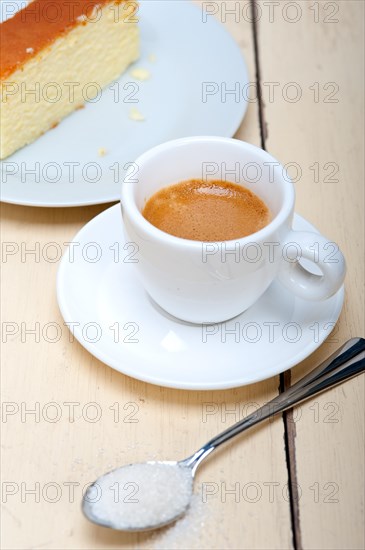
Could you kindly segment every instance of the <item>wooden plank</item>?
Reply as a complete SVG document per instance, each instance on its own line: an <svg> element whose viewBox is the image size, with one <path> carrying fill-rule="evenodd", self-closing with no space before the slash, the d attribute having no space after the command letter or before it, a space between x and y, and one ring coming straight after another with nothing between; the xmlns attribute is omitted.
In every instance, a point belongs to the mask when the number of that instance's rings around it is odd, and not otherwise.
<svg viewBox="0 0 365 550"><path fill-rule="evenodd" d="M289 171L294 177L297 169L301 176L295 184L297 195L297 211L309 219L326 235L339 244L346 256L348 265L345 306L335 330L319 350L292 371L292 381L307 372L313 364L329 355L339 344L350 337L364 335L363 292L364 233L363 229L364 181L364 127L363 123L364 41L364 3L355 1L279 3L270 18L268 3L259 1L259 42L267 149L284 164L295 163ZM353 380L317 398L293 413L297 419L291 431L295 450L297 479L301 495L299 502L301 543L304 548L343 548L364 548L364 377Z"/></svg>
<svg viewBox="0 0 365 550"><path fill-rule="evenodd" d="M2 396L8 414L2 425L3 460L2 467L3 488L9 493L3 499L2 546L9 549L36 548L67 548L72 549L172 547L163 533L153 538L149 534L127 536L92 526L83 518L80 509L81 488L105 471L120 464L156 458L178 458L186 456L215 434L246 414L249 402L261 404L277 394L279 383L278 377L247 388L218 392L186 392L155 387L119 374L92 357L76 342L71 343L56 303L55 280L59 262L52 263L41 257L49 242L56 242L64 251L65 245L83 225L107 206L56 210L2 205L2 241L30 249L39 246L39 260L30 254L23 259L19 251L2 264L2 321L13 324L15 334L8 337L2 351ZM190 535L173 534L173 547L186 548L187 543L193 548L291 548L291 537L289 504L284 494L287 481L282 420L278 418L217 454L200 470L197 481L205 491L217 492L211 497L206 493L204 525L189 524ZM227 18L227 27L237 39L246 57L252 80L255 74L251 28L250 22ZM257 104L252 103L236 137L260 145ZM55 323L60 331L60 339L52 344L53 333L41 335L48 323ZM39 338L24 332L35 327L38 322L41 333ZM212 404L216 412L206 417L207 404ZM101 418L94 423L88 419L99 411ZM27 492L33 488L39 493L39 502L35 502L36 496ZM39 418L26 411L39 408ZM72 407L75 413L75 422L69 420ZM225 493L233 489L238 490L238 495ZM55 423L50 420L55 415L60 417ZM202 500L202 492L198 492L198 500Z"/></svg>

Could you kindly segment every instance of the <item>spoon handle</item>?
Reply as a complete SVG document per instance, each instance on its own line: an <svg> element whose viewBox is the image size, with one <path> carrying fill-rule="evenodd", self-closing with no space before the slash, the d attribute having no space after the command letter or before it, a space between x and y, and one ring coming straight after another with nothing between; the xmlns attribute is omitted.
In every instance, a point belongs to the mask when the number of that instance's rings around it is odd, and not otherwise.
<svg viewBox="0 0 365 550"><path fill-rule="evenodd" d="M184 462L195 470L203 459L217 447L249 428L268 418L288 409L321 392L360 374L365 371L365 338L353 338L347 342L317 367L292 386L256 411L212 439L191 457Z"/></svg>

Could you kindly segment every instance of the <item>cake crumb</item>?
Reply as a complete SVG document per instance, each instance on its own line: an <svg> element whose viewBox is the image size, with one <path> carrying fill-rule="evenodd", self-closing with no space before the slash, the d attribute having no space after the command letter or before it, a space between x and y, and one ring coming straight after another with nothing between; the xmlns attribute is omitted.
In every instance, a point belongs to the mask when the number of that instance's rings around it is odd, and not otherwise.
<svg viewBox="0 0 365 550"><path fill-rule="evenodd" d="M30 47L28 48L26 48L26 53L31 54L35 53L34 52L34 49Z"/></svg>
<svg viewBox="0 0 365 550"><path fill-rule="evenodd" d="M133 108L130 110L129 117L131 120L140 121L144 121L145 119L145 117L135 108Z"/></svg>
<svg viewBox="0 0 365 550"><path fill-rule="evenodd" d="M136 68L132 70L130 74L134 78L141 81L144 81L149 79L151 75L150 71L147 70L142 68Z"/></svg>
<svg viewBox="0 0 365 550"><path fill-rule="evenodd" d="M99 157L104 157L106 155L107 151L105 148L101 147L98 149L98 153Z"/></svg>
<svg viewBox="0 0 365 550"><path fill-rule="evenodd" d="M156 55L152 53L148 56L148 58L151 63L155 63L156 61Z"/></svg>

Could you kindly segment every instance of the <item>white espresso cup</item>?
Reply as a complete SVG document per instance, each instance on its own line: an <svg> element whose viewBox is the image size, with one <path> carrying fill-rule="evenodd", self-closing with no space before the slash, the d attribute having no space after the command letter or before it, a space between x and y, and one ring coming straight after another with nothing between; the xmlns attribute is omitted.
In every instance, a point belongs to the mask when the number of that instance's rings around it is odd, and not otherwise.
<svg viewBox="0 0 365 550"><path fill-rule="evenodd" d="M315 301L326 299L338 291L345 278L345 261L341 252L323 236L311 232L293 231L292 226L295 198L294 186L284 168L264 150L239 140L217 137L191 137L168 142L151 149L138 158L129 168L122 189L122 209L126 238L138 247L136 268L143 286L152 299L168 313L182 320L194 323L217 323L233 318L254 304L276 278L290 291L303 299ZM219 242L201 242L173 236L155 227L143 217L142 211L147 200L161 189L188 179L224 180L243 185L261 198L271 211L271 222L257 233L238 239ZM310 260L318 266L323 275L314 275L299 264L301 259Z"/></svg>

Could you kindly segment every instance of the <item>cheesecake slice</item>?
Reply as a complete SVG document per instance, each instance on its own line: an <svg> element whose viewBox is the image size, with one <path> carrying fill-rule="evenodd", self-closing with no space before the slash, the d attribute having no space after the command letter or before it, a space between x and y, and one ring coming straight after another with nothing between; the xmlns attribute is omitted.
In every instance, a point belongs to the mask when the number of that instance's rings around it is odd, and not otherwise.
<svg viewBox="0 0 365 550"><path fill-rule="evenodd" d="M98 101L104 87L120 76L139 55L139 38L137 22L137 2L126 0L33 0L29 5L0 25L1 56L0 61L0 158L4 159L23 146L30 143L55 126L67 115L87 102Z"/></svg>

